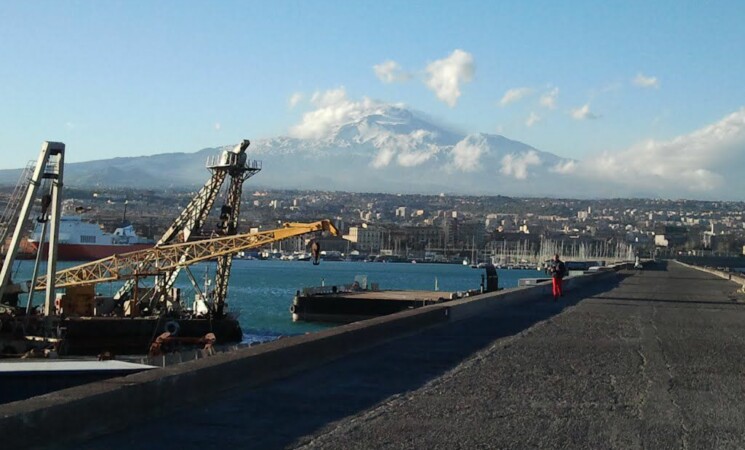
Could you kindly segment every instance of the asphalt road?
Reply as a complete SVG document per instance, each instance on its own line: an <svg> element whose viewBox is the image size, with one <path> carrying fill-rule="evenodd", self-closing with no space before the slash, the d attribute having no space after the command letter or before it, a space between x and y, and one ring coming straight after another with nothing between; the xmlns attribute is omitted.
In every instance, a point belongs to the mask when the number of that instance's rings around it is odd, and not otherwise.
<svg viewBox="0 0 745 450"><path fill-rule="evenodd" d="M258 388L230 392L213 401L159 420L73 446L77 448L337 448L341 449L370 448L741 448L745 447L745 309L745 296L736 293L737 285L702 272L665 262L640 273L621 273L618 282L569 293L557 305L548 299L513 308L503 307L486 316L425 330L296 376Z"/></svg>

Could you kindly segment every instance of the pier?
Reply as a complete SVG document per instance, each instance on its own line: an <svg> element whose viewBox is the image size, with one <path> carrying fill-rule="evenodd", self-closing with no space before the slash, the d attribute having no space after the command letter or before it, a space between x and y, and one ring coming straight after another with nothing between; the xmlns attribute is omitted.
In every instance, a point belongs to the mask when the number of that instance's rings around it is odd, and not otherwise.
<svg viewBox="0 0 745 450"><path fill-rule="evenodd" d="M290 310L293 321L314 321L332 323L345 323L363 320L451 300L459 297L458 293L452 292L430 291L356 291L338 292L329 290L319 293L308 294L304 293L295 296Z"/></svg>
<svg viewBox="0 0 745 450"><path fill-rule="evenodd" d="M285 339L239 352L79 387L22 402L0 405L0 428L11 445L21 446L26 428L37 430L25 443L47 443L64 429L70 448L120 448L174 446L181 448L294 448L525 448L739 447L745 444L741 381L745 363L740 357L745 343L745 297L739 284L674 262L659 262L640 271L624 270L568 279L567 295L556 303L550 301L546 285L512 289L347 325L319 333ZM111 420L100 417L105 404L111 412Z"/></svg>

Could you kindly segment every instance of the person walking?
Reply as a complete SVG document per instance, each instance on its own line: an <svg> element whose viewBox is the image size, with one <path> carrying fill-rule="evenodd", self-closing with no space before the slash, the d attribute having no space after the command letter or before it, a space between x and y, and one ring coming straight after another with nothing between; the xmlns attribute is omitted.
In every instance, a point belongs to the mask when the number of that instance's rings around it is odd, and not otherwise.
<svg viewBox="0 0 745 450"><path fill-rule="evenodd" d="M548 268L549 273L552 278L552 289L554 301L557 301L560 296L563 296L562 285L562 280L566 273L566 267L563 261L560 260L559 254L555 254L553 259L550 264Z"/></svg>

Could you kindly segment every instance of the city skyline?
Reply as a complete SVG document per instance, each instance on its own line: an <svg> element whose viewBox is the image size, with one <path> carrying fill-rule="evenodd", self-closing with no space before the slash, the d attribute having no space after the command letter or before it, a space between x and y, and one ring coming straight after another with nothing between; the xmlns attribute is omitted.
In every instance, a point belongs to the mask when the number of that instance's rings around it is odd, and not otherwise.
<svg viewBox="0 0 745 450"><path fill-rule="evenodd" d="M745 105L738 75L745 64L745 33L738 24L745 6L737 2L696 3L692 2L627 2L616 4L530 2L518 5L493 5L487 2L379 2L374 5L354 5L341 2L220 3L172 2L3 2L0 6L0 56L5 63L0 71L0 118L6 126L0 138L1 169L18 168L34 156L41 140L60 140L69 146L68 162L186 151L234 143L245 137L323 139L327 130L361 114L369 104L406 106L464 134L477 133L500 134L578 163L559 168L572 178L638 183L695 198L733 198L731 190L745 166Z"/></svg>

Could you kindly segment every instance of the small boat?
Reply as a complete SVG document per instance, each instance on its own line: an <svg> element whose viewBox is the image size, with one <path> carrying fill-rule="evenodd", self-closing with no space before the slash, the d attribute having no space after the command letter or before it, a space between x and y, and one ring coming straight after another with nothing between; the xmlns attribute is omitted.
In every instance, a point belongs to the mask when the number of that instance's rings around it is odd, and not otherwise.
<svg viewBox="0 0 745 450"><path fill-rule="evenodd" d="M311 253L307 252L305 252L296 255L296 260L299 261L310 261L312 257Z"/></svg>

